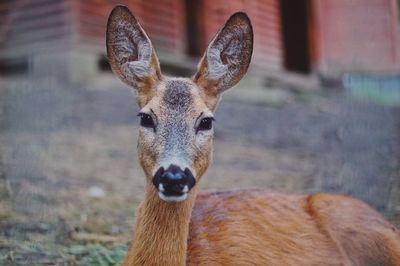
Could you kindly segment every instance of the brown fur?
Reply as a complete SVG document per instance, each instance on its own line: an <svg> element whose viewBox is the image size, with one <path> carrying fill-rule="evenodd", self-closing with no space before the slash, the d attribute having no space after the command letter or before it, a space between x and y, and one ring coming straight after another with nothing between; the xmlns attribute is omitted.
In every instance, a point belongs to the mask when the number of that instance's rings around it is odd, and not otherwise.
<svg viewBox="0 0 400 266"><path fill-rule="evenodd" d="M156 124L153 129L140 128L138 142L139 160L146 176L145 195L137 214L134 239L123 265L169 265L173 266L188 265L400 265L400 233L378 213L362 202L348 197L328 194L318 194L307 196L291 195L253 190L217 193L206 192L198 194L198 185L191 189L186 200L179 202L168 202L161 200L152 181L153 174L160 166L160 162L178 156L180 162L186 164L178 167L189 167L198 182L206 170L212 157L213 130L196 133L195 128L199 118L211 116L223 91L235 85L243 76L247 70L252 53L253 35L250 21L244 13L237 13L232 16L210 44L199 65L198 73L191 79L162 77L157 57L144 31L126 7L117 6L110 16L107 32L107 50L112 69L122 80L136 89L140 111L152 116ZM140 57L140 48L148 55ZM131 67L137 62L140 68Z"/></svg>
<svg viewBox="0 0 400 266"><path fill-rule="evenodd" d="M133 243L124 261L123 266L141 265L164 265L166 266L185 265L190 216L192 211L196 193L189 195L188 199L181 203L170 203L162 201L158 196L154 186L148 184L146 188L144 201L141 204L138 211Z"/></svg>
<svg viewBox="0 0 400 266"><path fill-rule="evenodd" d="M251 190L221 193L209 192L199 193L193 208L194 192L186 202L173 204L161 201L157 196L153 187L148 185L144 202L140 206L133 244L123 265L287 265L400 265L400 232L386 221L381 215L362 202L348 197L321 193L309 196L292 195Z"/></svg>
<svg viewBox="0 0 400 266"><path fill-rule="evenodd" d="M189 232L189 242L187 260L187 265L400 265L400 233L379 214L362 202L348 197L328 194L317 194L309 196L291 195L269 192L244 190L235 192L221 193L200 193L197 198L192 215Z"/></svg>

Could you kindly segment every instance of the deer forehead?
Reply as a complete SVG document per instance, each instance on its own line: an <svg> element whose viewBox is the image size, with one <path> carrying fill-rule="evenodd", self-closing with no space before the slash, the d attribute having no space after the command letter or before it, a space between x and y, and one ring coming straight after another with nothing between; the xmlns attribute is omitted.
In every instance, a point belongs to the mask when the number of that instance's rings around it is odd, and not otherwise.
<svg viewBox="0 0 400 266"><path fill-rule="evenodd" d="M162 104L167 110L177 111L181 113L187 112L191 108L193 104L193 93L192 91L194 86L189 80L183 79L170 79L163 84L165 89L163 93Z"/></svg>
<svg viewBox="0 0 400 266"><path fill-rule="evenodd" d="M190 121L197 118L202 113L212 113L206 106L200 94L198 87L190 79L184 78L167 78L161 82L157 87L155 96L150 102L148 107L152 109L161 120L174 120L178 119Z"/></svg>

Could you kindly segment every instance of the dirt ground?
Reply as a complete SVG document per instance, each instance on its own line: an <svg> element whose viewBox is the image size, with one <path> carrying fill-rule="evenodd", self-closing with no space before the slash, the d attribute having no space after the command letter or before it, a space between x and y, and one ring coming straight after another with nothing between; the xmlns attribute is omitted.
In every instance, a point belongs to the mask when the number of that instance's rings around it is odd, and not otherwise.
<svg viewBox="0 0 400 266"><path fill-rule="evenodd" d="M131 91L109 74L81 86L67 87L52 79L40 80L25 79L0 81L0 265L114 265L122 258L130 238L136 208L143 194L144 177L137 162L136 143L138 122L136 115L138 111ZM253 187L300 193L327 191L351 195L367 201L394 223L400 226L400 109L356 101L346 96L342 90L324 90L314 93L285 93L284 100L273 104L267 102L255 104L231 97L221 103L216 113L216 128L214 162L202 180L201 188L223 190Z"/></svg>

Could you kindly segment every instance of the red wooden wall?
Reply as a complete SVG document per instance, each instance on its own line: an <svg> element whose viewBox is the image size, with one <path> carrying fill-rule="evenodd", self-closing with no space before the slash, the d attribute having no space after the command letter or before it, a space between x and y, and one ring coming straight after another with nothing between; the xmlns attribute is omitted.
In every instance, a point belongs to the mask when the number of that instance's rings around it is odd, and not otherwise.
<svg viewBox="0 0 400 266"><path fill-rule="evenodd" d="M367 72L392 72L399 71L399 65L398 24L396 0L313 0L315 19L317 30L316 41L318 46L316 63L319 70L323 73L336 75L346 71Z"/></svg>
<svg viewBox="0 0 400 266"><path fill-rule="evenodd" d="M29 56L36 51L46 52L48 48L69 47L86 46L90 48L85 51L100 54L105 54L105 32L107 17L115 4L126 4L137 17L159 51L164 50L173 57L188 58L189 37L191 29L188 25L189 16L195 15L198 22L195 41L199 47L197 56L204 51L208 43L230 15L237 11L246 11L252 20L255 36L252 67L262 73L285 71L285 55L280 0L159 0L38 0L0 0L0 58L16 56ZM324 75L338 75L346 71L357 72L400 72L400 65L397 4L395 0L304 0L310 8L308 26L311 69ZM188 8L195 8L196 12L188 12Z"/></svg>
<svg viewBox="0 0 400 266"><path fill-rule="evenodd" d="M227 1L221 0L205 0L203 3L203 10L204 32L207 42L210 41L217 31L232 14L237 11L245 11L250 17L253 25L254 35L254 42L253 64L266 69L280 70L282 67L282 41L280 24L279 5L279 0L252 0L254 1L238 0Z"/></svg>
<svg viewBox="0 0 400 266"><path fill-rule="evenodd" d="M54 44L66 46L71 40L71 36L73 31L71 22L69 24L70 11L64 1L26 0L0 0L0 47L1 57L17 57L24 56L30 53L44 49L43 44Z"/></svg>
<svg viewBox="0 0 400 266"><path fill-rule="evenodd" d="M104 41L106 24L107 18L113 7L117 4L122 4L127 5L142 25L153 42L158 46L174 52L180 52L184 49L185 41L185 22L183 1L169 0L158 1L156 0L124 0L120 1L108 0L88 0L82 1L78 0L74 0L69 2L76 15L75 21L77 28L78 38L83 42L92 42L96 43L100 40Z"/></svg>
<svg viewBox="0 0 400 266"><path fill-rule="evenodd" d="M199 18L202 22L203 29L201 29L203 36L199 39L202 43L200 44L204 49L213 36L230 16L237 11L244 11L248 13L252 20L255 36L254 56L253 58L256 65L270 69L281 69L282 62L281 35L279 16L279 0L256 0L252 1L238 0L227 1L219 0L204 0L199 8ZM185 1L181 0L163 0L165 1L151 0L144 1L138 0L124 0L119 3L127 4L135 15L136 15L157 48L162 48L179 54L186 53L187 45ZM89 0L83 1L75 0L70 2L76 14L78 14L76 22L78 27L79 37L83 42L98 41L98 39L104 38L104 32L107 16L114 5L114 1L94 0Z"/></svg>

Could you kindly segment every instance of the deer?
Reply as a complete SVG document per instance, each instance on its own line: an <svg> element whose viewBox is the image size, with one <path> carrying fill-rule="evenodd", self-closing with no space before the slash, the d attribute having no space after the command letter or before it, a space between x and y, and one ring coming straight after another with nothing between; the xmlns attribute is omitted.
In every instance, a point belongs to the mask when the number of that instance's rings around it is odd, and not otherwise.
<svg viewBox="0 0 400 266"><path fill-rule="evenodd" d="M214 126L215 122L213 114L223 92L237 84L247 72L253 51L253 29L249 18L243 11L233 14L210 42L198 65L197 73L190 78L164 76L161 72L159 60L149 38L133 14L124 6L115 6L108 19L106 36L107 56L113 72L135 92L139 109L140 124L138 138L138 159L145 175L144 199L137 210L133 241L123 262L123 266L142 265L315 265L400 265L400 232L380 214L361 200L338 194L320 193L308 195L289 194L252 189L219 192L199 191L198 185L212 158Z"/></svg>

